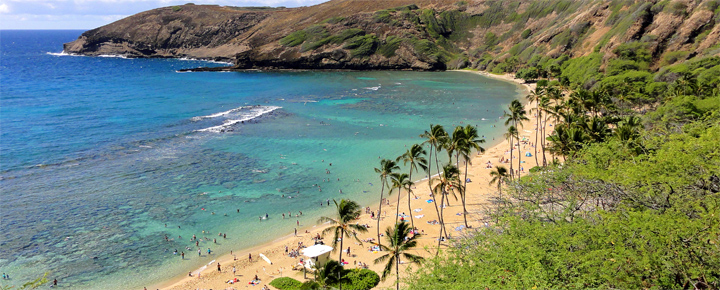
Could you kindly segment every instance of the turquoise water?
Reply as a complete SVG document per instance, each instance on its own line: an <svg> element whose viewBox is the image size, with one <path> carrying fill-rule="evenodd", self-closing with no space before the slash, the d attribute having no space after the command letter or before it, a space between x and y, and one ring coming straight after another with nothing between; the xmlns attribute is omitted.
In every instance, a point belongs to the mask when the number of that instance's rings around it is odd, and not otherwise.
<svg viewBox="0 0 720 290"><path fill-rule="evenodd" d="M460 72L431 73L409 72L280 72L177 73L177 69L218 64L182 60L98 58L57 55L63 43L75 39L81 31L2 31L2 76L0 116L0 183L1 195L0 230L7 235L0 242L0 271L10 273L14 280L1 282L18 284L47 272L72 289L133 289L159 282L194 269L232 250L236 251L292 233L296 219L281 219L281 213L304 211L300 226L313 226L319 216L330 212L319 204L329 198L351 198L365 205L378 198L379 188L374 169L382 158L396 158L412 144L422 142L418 136L433 123L449 127L473 124L487 137L500 135L493 126L507 104L519 94L515 85ZM204 255L198 257L196 244L189 241L193 234L210 239L199 243ZM186 261L172 254L175 249L186 252ZM226 233L228 238L212 242L219 232ZM215 252L209 256L203 252L209 247ZM258 217L267 214L270 218L261 222Z"/></svg>

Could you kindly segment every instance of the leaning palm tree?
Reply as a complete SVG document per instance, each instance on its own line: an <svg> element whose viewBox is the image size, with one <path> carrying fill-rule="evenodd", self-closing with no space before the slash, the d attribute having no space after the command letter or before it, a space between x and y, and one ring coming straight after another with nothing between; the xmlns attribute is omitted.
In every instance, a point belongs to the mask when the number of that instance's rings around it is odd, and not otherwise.
<svg viewBox="0 0 720 290"><path fill-rule="evenodd" d="M392 188L391 188L390 192L392 192L392 189L397 189L398 193L398 200L396 208L396 223L398 222L400 202L401 192L403 189L407 189L409 197L410 193L410 187L412 183L409 179L408 174L404 173L391 173Z"/></svg>
<svg viewBox="0 0 720 290"><path fill-rule="evenodd" d="M437 182L433 190L433 195L436 196L440 195L441 197L440 214L441 218L440 220L442 231L444 231L446 239L449 237L445 227L443 215L444 211L445 203L444 204L445 199L449 199L448 195L452 194L457 200L456 190L463 191L463 186L459 179L459 169L451 163L444 166L442 171L437 178ZM440 245L441 239L438 240L438 252Z"/></svg>
<svg viewBox="0 0 720 290"><path fill-rule="evenodd" d="M441 125L430 125L430 131L426 131L419 137L428 139L421 144L429 144L430 148L428 159L427 175L428 177L428 184L430 192L432 192L432 187L431 183L432 175L432 164L433 150L436 149L435 158L436 167L439 173L439 165L437 159L437 151L440 150L442 144L447 137L447 133ZM442 219L437 202L437 196L433 196L433 202L436 212L440 226L440 231L439 236L442 236L443 230L442 223Z"/></svg>
<svg viewBox="0 0 720 290"><path fill-rule="evenodd" d="M388 227L385 232L389 246L381 245L382 250L388 252L388 253L374 260L375 265L376 264L388 261L382 273L381 279L384 281L386 278L392 271L394 265L396 272L396 289L399 289L399 270L400 258L401 256L413 263L419 263L423 261L422 257L408 253L407 252L416 246L417 242L416 239L418 235L408 236L411 230L406 222L396 223L395 228Z"/></svg>
<svg viewBox="0 0 720 290"><path fill-rule="evenodd" d="M423 146L418 144L413 144L405 153L397 158L395 162L400 162L401 159L404 165L410 163L409 168L409 172L408 179L412 182L412 175L413 171L418 172L418 166L424 170L427 170L427 160L422 156L427 154L425 150L421 147ZM408 208L410 212L412 211L411 204L410 194L408 194ZM411 212L411 223L414 230L414 220ZM410 189L407 190L410 192Z"/></svg>
<svg viewBox="0 0 720 290"><path fill-rule="evenodd" d="M506 133L505 132L504 137L510 141L510 158L509 162L510 166L510 175L512 179L514 177L513 164L513 152L514 146L513 141L514 139L518 134L516 127L511 125L508 129Z"/></svg>
<svg viewBox="0 0 720 290"><path fill-rule="evenodd" d="M384 194L384 189L387 184L389 188L388 180L388 176L393 172L399 169L398 165L394 161L386 159L382 159L380 163L380 168L374 168L375 172L379 174L381 185L380 205L377 216L377 227L378 225L377 234L377 238L378 238L377 242L380 243L380 229L379 229L381 217L383 200Z"/></svg>
<svg viewBox="0 0 720 290"><path fill-rule="evenodd" d="M328 222L334 226L326 228L322 231L322 235L324 236L329 233L333 233L332 247L339 250L339 257L338 261L342 261L342 252L344 237L349 236L353 238L360 243L362 243L358 237L353 232L353 230L359 232L368 232L367 228L358 224L350 224L350 222L358 218L361 213L361 207L355 202L351 200L341 199L340 203L334 200L337 210L337 218L321 217L318 221L318 223L324 223ZM339 249L337 246L338 240L340 244ZM340 280L341 276L338 276L338 280Z"/></svg>
<svg viewBox="0 0 720 290"><path fill-rule="evenodd" d="M471 159L470 154L472 150L476 150L478 152L484 152L485 150L480 144L484 143L486 139L481 139L479 138L477 129L471 125L467 125L463 129L463 138L458 148L458 152L465 160L465 166L463 182L463 189L461 192L461 197L463 208L463 215L465 226L468 227L467 220L466 199L466 190L468 169L468 165L471 164Z"/></svg>

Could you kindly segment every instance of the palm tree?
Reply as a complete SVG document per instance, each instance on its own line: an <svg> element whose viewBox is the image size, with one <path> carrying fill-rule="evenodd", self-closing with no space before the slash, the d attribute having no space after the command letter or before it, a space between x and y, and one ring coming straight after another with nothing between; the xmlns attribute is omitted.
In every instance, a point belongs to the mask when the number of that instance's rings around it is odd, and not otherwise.
<svg viewBox="0 0 720 290"><path fill-rule="evenodd" d="M550 105L550 98L546 96L539 99L539 110L537 111L538 115L542 121L538 121L538 130L541 134L540 143L543 155L543 159L542 165L547 167L547 162L545 148L546 135L545 134L547 125L548 116L547 112L549 111ZM542 115L545 112L545 117L543 120ZM537 142L536 145L537 147Z"/></svg>
<svg viewBox="0 0 720 290"><path fill-rule="evenodd" d="M463 182L463 189L466 189L467 182L467 178L468 166L471 162L470 154L473 149L479 152L483 152L486 150L478 144L485 143L485 139L481 139L479 138L477 129L471 125L467 125L463 129L463 139L458 149L458 153L464 157L465 161L465 168ZM465 226L468 227L467 220L466 199L466 191L462 189L461 193L461 197L463 208L463 214Z"/></svg>
<svg viewBox="0 0 720 290"><path fill-rule="evenodd" d="M442 171L437 178L437 183L433 189L433 195L435 196L439 195L444 198L441 198L440 213L441 218L440 221L442 229L445 233L445 237L448 238L448 234L445 227L443 215L445 204L444 202L448 195L451 194L457 199L457 197L455 194L456 189L462 192L464 190L462 185L459 179L459 169L452 164L453 163L449 163L444 166ZM440 238L438 244L438 251L440 246Z"/></svg>
<svg viewBox="0 0 720 290"><path fill-rule="evenodd" d="M324 236L329 233L333 233L332 247L339 250L339 257L338 261L342 261L342 252L344 238L346 235L355 238L358 242L362 243L352 230L359 232L366 232L368 231L366 227L356 224L351 224L349 223L361 215L361 207L355 202L351 200L341 199L340 203L339 203L333 199L337 209L337 218L321 217L318 221L318 223L324 223L329 222L334 226L327 228L322 231L322 235ZM341 247L337 248L338 239ZM340 276L338 276L338 281L340 280Z"/></svg>
<svg viewBox="0 0 720 290"><path fill-rule="evenodd" d="M455 154L456 160L456 166L459 166L459 153L458 149L462 146L465 138L463 134L464 134L463 127L459 126L454 129L453 133L446 138L445 139L443 144L443 148L447 151L450 163L452 160L453 154Z"/></svg>
<svg viewBox="0 0 720 290"><path fill-rule="evenodd" d="M526 116L526 112L523 107L519 100L513 100L510 105L508 109L509 109L509 113L505 112L505 116L509 117L505 123L506 127L512 120L516 129L522 128L522 121L530 120ZM518 167L521 167L521 157L522 155L519 151L518 158ZM516 135L515 138L518 142L518 147L519 145L519 135ZM518 149L518 151L520 150L520 146ZM514 142L512 145L514 146Z"/></svg>
<svg viewBox="0 0 720 290"><path fill-rule="evenodd" d="M337 284L342 290L342 284L343 280L342 274L343 270L343 266L340 262L332 260L328 260L323 266L315 269L315 280L319 286L323 289L327 289L330 285ZM309 287L312 289L312 286Z"/></svg>
<svg viewBox="0 0 720 290"><path fill-rule="evenodd" d="M380 175L381 189L380 204L377 216L377 227L378 225L377 234L378 239L377 242L380 243L380 229L379 229L381 217L384 192L384 189L387 184L389 188L387 177L393 172L399 168L394 161L386 159L382 159L380 163L380 168L375 168L374 171Z"/></svg>
<svg viewBox="0 0 720 290"><path fill-rule="evenodd" d="M410 188L412 183L409 179L408 174L404 173L391 173L392 188L390 191L391 194L393 188L398 190L398 200L396 208L396 224L398 221L400 203L401 189L407 189L409 197L410 193Z"/></svg>
<svg viewBox="0 0 720 290"><path fill-rule="evenodd" d="M422 147L422 145L417 144L413 144L405 153L397 158L395 162L400 162L401 159L404 165L410 163L409 168L409 174L408 179L412 182L412 175L413 171L418 172L418 166L424 170L427 170L427 160L422 156L428 154ZM410 194L408 194L408 208L411 213L412 212ZM411 223L414 230L414 219L412 213L411 214ZM409 188L407 192L410 192Z"/></svg>
<svg viewBox="0 0 720 290"><path fill-rule="evenodd" d="M501 193L502 184L507 181L509 177L507 169L503 166L497 166L495 169L490 172L490 176L492 176L492 178L489 183L490 185L497 184L498 189L501 200L502 196L502 191Z"/></svg>
<svg viewBox="0 0 720 290"><path fill-rule="evenodd" d="M538 127L535 131L536 131L534 151L535 156L536 164L540 164L538 160L537 147L538 135L540 130L539 126L540 126L541 111L539 107L540 107L540 100L544 95L544 86L541 86L539 82L535 90L530 92L531 93L525 97L531 103L535 101L536 105L534 110L536 114L536 123Z"/></svg>
<svg viewBox="0 0 720 290"><path fill-rule="evenodd" d="M396 274L396 289L399 289L399 270L400 258L401 256L413 263L419 263L423 261L422 257L408 253L407 252L416 246L417 242L416 239L418 235L408 236L411 230L406 222L396 223L395 228L388 227L385 232L389 246L381 245L382 250L388 252L388 253L374 260L375 265L376 264L388 261L382 273L381 279L384 281L387 276L391 273L393 266L395 266Z"/></svg>
<svg viewBox="0 0 720 290"><path fill-rule="evenodd" d="M428 180L428 184L430 192L432 192L432 188L431 181L433 175L431 170L432 166L433 149L439 150L442 144L447 137L447 134L444 129L441 125L430 125L430 131L426 131L419 137L428 139L421 144L429 144L430 148L428 164L427 171ZM442 220L442 216L440 213L437 202L437 196L433 196L434 204L440 225L440 231L439 236L442 236L443 231ZM435 154L435 162L439 173L439 168L437 158L437 151Z"/></svg>
<svg viewBox="0 0 720 290"><path fill-rule="evenodd" d="M510 141L510 162L510 174L511 178L514 178L513 161L513 148L514 146L513 141L514 137L518 135L518 134L517 130L515 126L511 125L508 129L506 133L505 132L504 137Z"/></svg>
<svg viewBox="0 0 720 290"><path fill-rule="evenodd" d="M443 126L439 125L431 125L431 128L429 132L427 131L423 134L419 136L428 140L422 143L431 145L430 158L432 158L432 149L436 149L435 158L436 168L439 168L439 164L437 154L443 147L442 145L447 142L447 140L449 137L447 132L445 131Z"/></svg>

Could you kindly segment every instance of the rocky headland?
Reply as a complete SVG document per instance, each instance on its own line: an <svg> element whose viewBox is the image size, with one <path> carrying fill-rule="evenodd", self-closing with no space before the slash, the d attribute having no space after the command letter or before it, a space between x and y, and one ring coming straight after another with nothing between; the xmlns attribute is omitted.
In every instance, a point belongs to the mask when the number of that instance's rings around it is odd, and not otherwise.
<svg viewBox="0 0 720 290"><path fill-rule="evenodd" d="M86 32L76 40L64 45L65 52L86 55L122 55L127 57L192 58L234 62L232 69L266 69L437 70L471 68L493 71L514 71L535 59L585 56L596 53L604 62L617 56L615 49L622 44L634 42L644 44L653 58L647 63L653 68L698 56L720 54L720 10L718 1L564 1L491 1L405 0L378 1L356 0L333 0L316 6L293 8L249 8L191 4L160 8L140 13Z"/></svg>

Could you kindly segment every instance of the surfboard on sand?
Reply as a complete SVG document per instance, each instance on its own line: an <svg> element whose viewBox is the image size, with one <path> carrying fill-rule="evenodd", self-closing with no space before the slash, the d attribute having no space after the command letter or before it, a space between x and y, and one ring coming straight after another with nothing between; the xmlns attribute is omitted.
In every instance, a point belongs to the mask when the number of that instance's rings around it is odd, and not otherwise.
<svg viewBox="0 0 720 290"><path fill-rule="evenodd" d="M264 254L260 253L259 256L264 260L271 265L273 264L270 259L265 256Z"/></svg>

